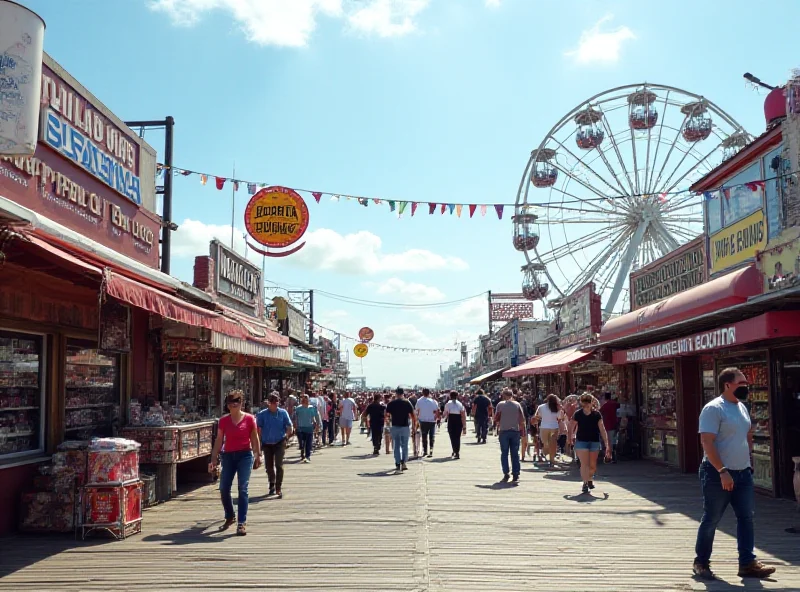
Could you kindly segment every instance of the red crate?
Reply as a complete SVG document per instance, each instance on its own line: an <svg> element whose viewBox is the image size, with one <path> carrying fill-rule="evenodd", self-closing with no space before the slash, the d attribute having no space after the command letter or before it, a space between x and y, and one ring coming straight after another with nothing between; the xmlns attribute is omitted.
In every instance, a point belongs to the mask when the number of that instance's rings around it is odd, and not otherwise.
<svg viewBox="0 0 800 592"><path fill-rule="evenodd" d="M128 481L137 480L139 476L139 451L90 451L88 461L88 483L92 484L103 483L120 483Z"/></svg>

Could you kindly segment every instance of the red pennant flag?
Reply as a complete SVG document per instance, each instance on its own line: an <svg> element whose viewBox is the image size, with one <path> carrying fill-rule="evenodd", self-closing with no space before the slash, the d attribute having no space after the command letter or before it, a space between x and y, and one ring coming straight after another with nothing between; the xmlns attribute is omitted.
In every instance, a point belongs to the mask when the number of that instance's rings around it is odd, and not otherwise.
<svg viewBox="0 0 800 592"><path fill-rule="evenodd" d="M224 178L219 177L215 177L216 183L216 187L218 190L222 190L226 179Z"/></svg>
<svg viewBox="0 0 800 592"><path fill-rule="evenodd" d="M745 184L752 192L756 192L759 188L764 188L766 182L762 181L756 181L754 182L745 183Z"/></svg>
<svg viewBox="0 0 800 592"><path fill-rule="evenodd" d="M723 188L723 194L726 200L729 200L730 198L730 188Z"/></svg>
<svg viewBox="0 0 800 592"><path fill-rule="evenodd" d="M411 216L413 217L417 208L418 204L417 202L412 202L411 205Z"/></svg>
<svg viewBox="0 0 800 592"><path fill-rule="evenodd" d="M498 204L494 206L498 216L498 219L502 220L504 206Z"/></svg>
<svg viewBox="0 0 800 592"><path fill-rule="evenodd" d="M315 199L317 203L321 203L320 202L322 196L322 193L320 192L313 192L312 194Z"/></svg>
<svg viewBox="0 0 800 592"><path fill-rule="evenodd" d="M238 192L239 188L239 182L237 181L233 181L233 185L234 191Z"/></svg>
<svg viewBox="0 0 800 592"><path fill-rule="evenodd" d="M470 204L469 207L469 217L472 218L476 210L477 206L476 204Z"/></svg>
<svg viewBox="0 0 800 592"><path fill-rule="evenodd" d="M445 213L447 206L447 204L441 204L440 213L443 214Z"/></svg>
<svg viewBox="0 0 800 592"><path fill-rule="evenodd" d="M187 176L191 174L191 171L187 170L182 170L180 174L184 176Z"/></svg>
<svg viewBox="0 0 800 592"><path fill-rule="evenodd" d="M433 203L428 203L429 209L429 213L431 216L434 212L437 204Z"/></svg>

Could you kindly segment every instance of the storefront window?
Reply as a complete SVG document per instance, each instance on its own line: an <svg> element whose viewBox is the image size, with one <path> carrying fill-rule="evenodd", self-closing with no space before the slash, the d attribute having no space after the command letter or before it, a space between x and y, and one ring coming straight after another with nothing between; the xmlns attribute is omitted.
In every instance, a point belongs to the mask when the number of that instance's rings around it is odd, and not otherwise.
<svg viewBox="0 0 800 592"><path fill-rule="evenodd" d="M727 227L735 222L760 209L763 205L761 188L756 187L755 192L744 183L751 183L762 179L761 174L761 163L758 161L724 183L723 187L727 190L727 195L721 199L723 212L723 225Z"/></svg>
<svg viewBox="0 0 800 592"><path fill-rule="evenodd" d="M42 371L44 367L43 350L43 338L33 335L0 331L0 456L16 455L44 450L43 429L43 400L44 396Z"/></svg>
<svg viewBox="0 0 800 592"><path fill-rule="evenodd" d="M113 423L119 419L119 402L118 357L103 355L91 346L75 341L69 341L67 345L65 372L65 430L67 439L88 439L93 436L104 435L111 435Z"/></svg>
<svg viewBox="0 0 800 592"><path fill-rule="evenodd" d="M643 407L645 430L645 456L656 460L660 460L672 465L679 465L678 452L676 407L677 396L674 366L669 366L642 369Z"/></svg>
<svg viewBox="0 0 800 592"><path fill-rule="evenodd" d="M243 391L245 395L245 402L248 409L252 406L253 387L252 368L235 368L225 367L222 371L222 396L225 397L230 390L238 389Z"/></svg>
<svg viewBox="0 0 800 592"><path fill-rule="evenodd" d="M788 176L791 170L791 162L782 158L783 145L781 144L762 158L762 167L765 180L765 197L768 226L768 236L770 240L779 235L783 228L782 195L786 195Z"/></svg>

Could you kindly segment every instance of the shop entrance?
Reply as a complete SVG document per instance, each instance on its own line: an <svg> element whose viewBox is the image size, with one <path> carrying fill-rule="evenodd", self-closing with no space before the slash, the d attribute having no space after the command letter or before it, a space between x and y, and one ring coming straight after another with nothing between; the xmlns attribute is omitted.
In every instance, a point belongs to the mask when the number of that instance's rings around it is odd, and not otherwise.
<svg viewBox="0 0 800 592"><path fill-rule="evenodd" d="M780 491L783 496L793 498L794 494L792 481L794 472L794 465L791 458L800 456L800 361L788 361L782 365L780 390L778 394L781 411L781 437L778 473Z"/></svg>

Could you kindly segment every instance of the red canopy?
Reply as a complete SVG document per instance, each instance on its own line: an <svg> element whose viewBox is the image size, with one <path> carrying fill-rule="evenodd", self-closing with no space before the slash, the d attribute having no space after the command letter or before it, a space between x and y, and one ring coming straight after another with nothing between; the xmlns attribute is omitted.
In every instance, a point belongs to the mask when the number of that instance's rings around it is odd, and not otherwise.
<svg viewBox="0 0 800 592"><path fill-rule="evenodd" d="M642 308L607 321L601 329L599 341L604 343L644 331L662 327L745 302L751 297L761 294L763 290L762 278L755 266L748 266Z"/></svg>
<svg viewBox="0 0 800 592"><path fill-rule="evenodd" d="M593 351L581 352L578 346L551 352L537 357L519 366L509 369L503 373L503 377L509 378L526 375L533 375L566 372L570 370L570 364L578 362L592 355Z"/></svg>

